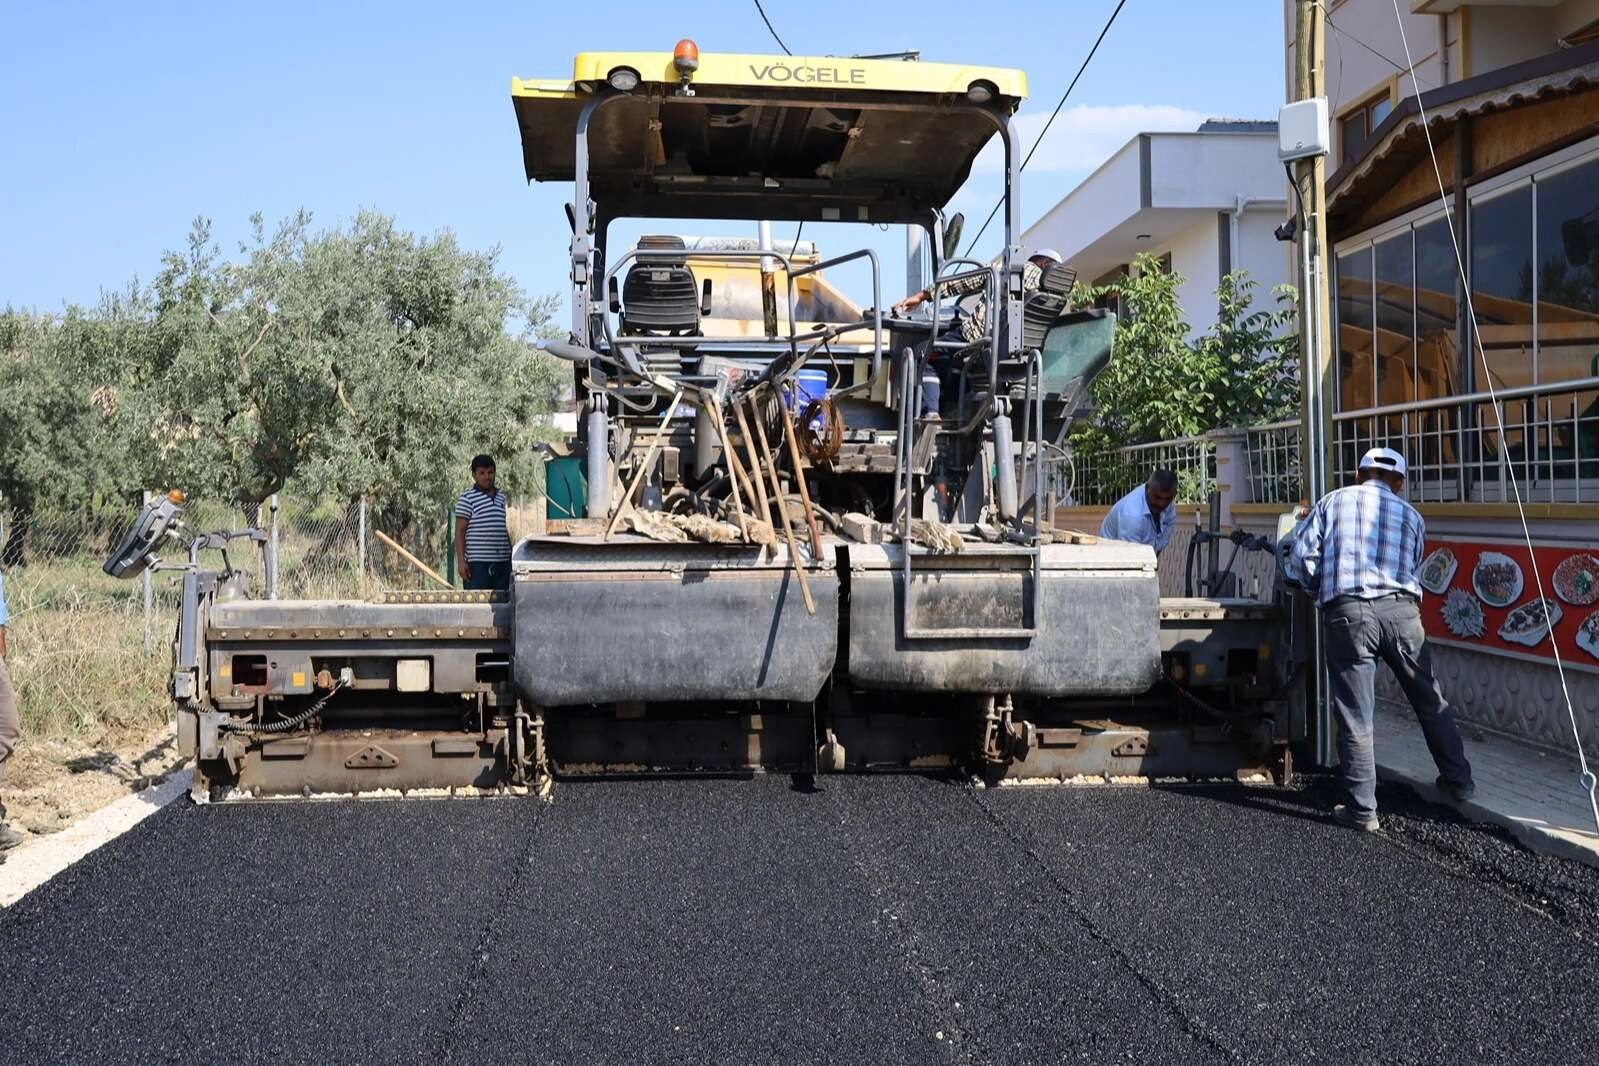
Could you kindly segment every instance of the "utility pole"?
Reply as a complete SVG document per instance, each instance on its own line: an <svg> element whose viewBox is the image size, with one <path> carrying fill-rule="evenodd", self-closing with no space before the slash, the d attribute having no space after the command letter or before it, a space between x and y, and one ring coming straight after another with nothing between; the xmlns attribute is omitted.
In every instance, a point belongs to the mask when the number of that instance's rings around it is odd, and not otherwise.
<svg viewBox="0 0 1599 1066"><path fill-rule="evenodd" d="M1302 205L1299 266L1302 406L1301 415L1301 470L1304 495L1313 503L1330 489L1332 447L1331 398L1336 390L1335 353L1332 336L1326 249L1325 155L1297 159L1294 176L1298 203ZM1295 0L1295 102L1325 97L1325 10L1320 0ZM1312 610L1310 618L1312 685L1308 698L1318 764L1331 765L1334 758L1334 730L1327 698L1324 639L1319 613Z"/></svg>
<svg viewBox="0 0 1599 1066"><path fill-rule="evenodd" d="M1302 406L1302 468L1305 495L1313 502L1328 490L1331 471L1331 395L1336 386L1335 362L1331 340L1329 287L1326 266L1326 208L1325 195L1326 157L1318 155L1295 162L1295 180L1304 213L1300 261ZM1295 70L1295 102L1325 96L1324 34L1326 21L1320 0L1296 0Z"/></svg>

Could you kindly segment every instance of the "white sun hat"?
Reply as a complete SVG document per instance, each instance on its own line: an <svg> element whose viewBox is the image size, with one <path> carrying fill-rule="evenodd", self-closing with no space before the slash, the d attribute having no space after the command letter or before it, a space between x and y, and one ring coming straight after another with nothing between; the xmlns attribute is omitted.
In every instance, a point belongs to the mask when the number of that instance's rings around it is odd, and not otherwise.
<svg viewBox="0 0 1599 1066"><path fill-rule="evenodd" d="M1042 248L1034 251L1028 258L1035 258L1042 257L1047 258L1057 263L1063 262L1063 257L1059 251L1053 248Z"/></svg>
<svg viewBox="0 0 1599 1066"><path fill-rule="evenodd" d="M1403 456L1396 450L1384 447L1374 447L1366 452L1361 459L1359 465L1359 470L1374 469L1390 472L1402 477L1407 476L1407 465Z"/></svg>

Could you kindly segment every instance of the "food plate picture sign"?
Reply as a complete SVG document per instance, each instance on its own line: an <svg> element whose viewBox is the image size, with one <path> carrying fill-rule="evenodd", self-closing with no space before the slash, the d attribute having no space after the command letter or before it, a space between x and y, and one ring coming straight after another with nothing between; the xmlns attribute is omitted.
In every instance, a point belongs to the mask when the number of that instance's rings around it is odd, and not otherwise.
<svg viewBox="0 0 1599 1066"><path fill-rule="evenodd" d="M1599 673L1599 546L1535 544L1530 558L1524 542L1427 541L1419 578L1426 591L1421 611L1428 638L1438 643L1535 660L1553 661L1556 646L1565 665ZM1539 597L1537 576L1542 577L1543 597Z"/></svg>

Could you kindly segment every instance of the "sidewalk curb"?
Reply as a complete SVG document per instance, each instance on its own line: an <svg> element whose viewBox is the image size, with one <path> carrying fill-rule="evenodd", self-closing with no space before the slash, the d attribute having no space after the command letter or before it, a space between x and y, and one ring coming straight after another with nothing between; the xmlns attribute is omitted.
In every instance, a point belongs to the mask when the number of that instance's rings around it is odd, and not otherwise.
<svg viewBox="0 0 1599 1066"><path fill-rule="evenodd" d="M1379 778L1407 785L1428 801L1452 808L1471 820L1498 826L1508 831L1515 839L1534 852L1573 860L1599 869L1599 833L1554 825L1545 820L1491 804L1480 787L1476 797L1464 803L1455 803L1443 794L1431 777L1423 778L1403 769L1383 764L1379 755L1377 769Z"/></svg>
<svg viewBox="0 0 1599 1066"><path fill-rule="evenodd" d="M58 833L31 839L10 852L0 869L0 909L8 907L103 845L126 832L187 792L191 786L192 770L184 769L173 774L160 784L120 799L92 813Z"/></svg>

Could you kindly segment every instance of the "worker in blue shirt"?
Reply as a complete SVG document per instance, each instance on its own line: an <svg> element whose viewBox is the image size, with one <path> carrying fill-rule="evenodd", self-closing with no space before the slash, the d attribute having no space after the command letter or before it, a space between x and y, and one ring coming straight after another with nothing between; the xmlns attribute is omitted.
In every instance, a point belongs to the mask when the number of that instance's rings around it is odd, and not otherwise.
<svg viewBox="0 0 1599 1066"><path fill-rule="evenodd" d="M1130 491L1113 506L1102 523L1100 533L1101 538L1149 545L1159 554L1171 541L1176 525L1175 499L1178 485L1176 474L1168 469L1157 469L1145 484Z"/></svg>
<svg viewBox="0 0 1599 1066"><path fill-rule="evenodd" d="M1379 446L1368 451L1359 462L1358 483L1323 496L1298 529L1287 566L1289 578L1314 595L1325 625L1330 695L1338 719L1340 775L1346 802L1334 807L1334 820L1354 828L1373 831L1379 828L1376 810L1373 734L1376 660L1387 663L1411 704L1440 773L1437 787L1457 803L1467 801L1474 793L1472 774L1459 730L1433 672L1419 609L1422 591L1418 579L1425 539L1424 520L1402 495L1407 469L1402 454Z"/></svg>
<svg viewBox="0 0 1599 1066"><path fill-rule="evenodd" d="M7 651L6 632L9 616L5 598L3 574L0 574L0 782L3 782L5 767L20 738L20 720L16 695L8 670L6 659ZM5 806L0 802L0 862L4 861L4 853L22 841L22 835L5 824Z"/></svg>

